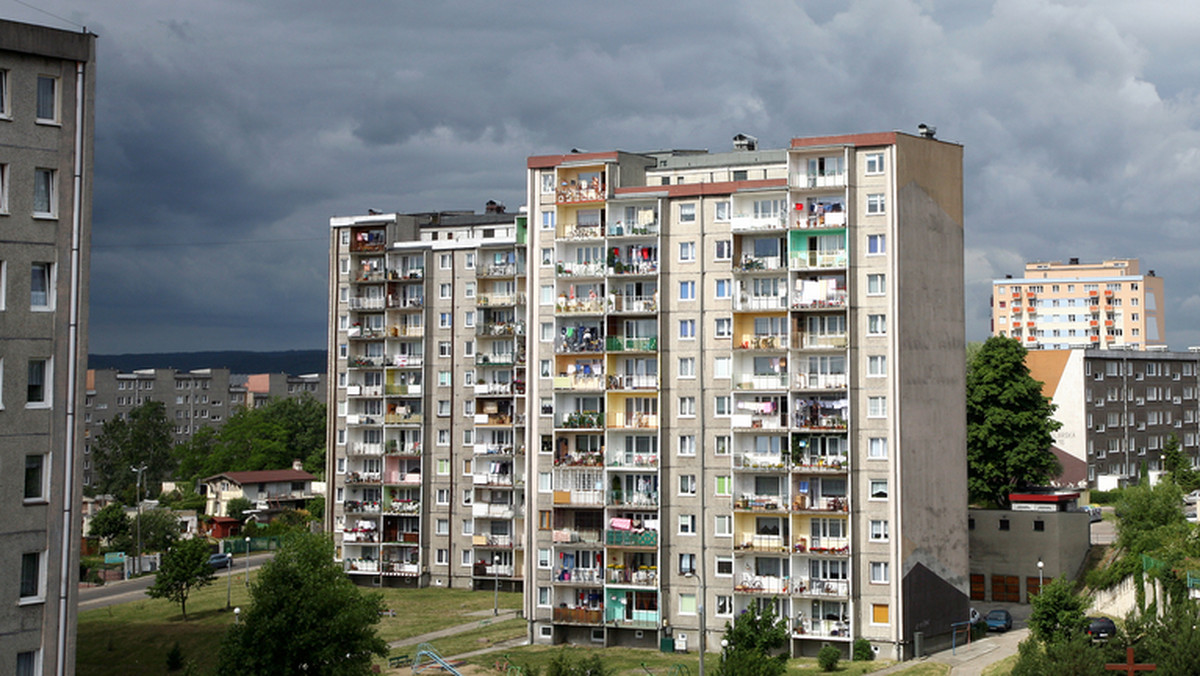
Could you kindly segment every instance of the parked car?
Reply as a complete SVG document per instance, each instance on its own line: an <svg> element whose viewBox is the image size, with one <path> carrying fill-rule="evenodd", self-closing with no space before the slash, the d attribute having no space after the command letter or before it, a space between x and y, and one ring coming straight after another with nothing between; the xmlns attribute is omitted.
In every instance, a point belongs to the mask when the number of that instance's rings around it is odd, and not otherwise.
<svg viewBox="0 0 1200 676"><path fill-rule="evenodd" d="M986 619L987 626L989 631L1009 631L1012 627L1012 616L1007 610L1001 609L995 609L988 612Z"/></svg>
<svg viewBox="0 0 1200 676"><path fill-rule="evenodd" d="M233 566L233 558L231 554L227 553L217 553L210 555L208 563L213 569L228 568Z"/></svg>
<svg viewBox="0 0 1200 676"><path fill-rule="evenodd" d="M1116 626L1112 619L1105 617L1087 617L1089 624L1087 632L1093 641L1106 641L1116 634Z"/></svg>

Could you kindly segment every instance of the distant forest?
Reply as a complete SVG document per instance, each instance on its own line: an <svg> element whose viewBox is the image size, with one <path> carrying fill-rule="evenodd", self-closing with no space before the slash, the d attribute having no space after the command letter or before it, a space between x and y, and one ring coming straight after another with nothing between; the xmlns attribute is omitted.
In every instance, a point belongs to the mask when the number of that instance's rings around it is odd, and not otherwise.
<svg viewBox="0 0 1200 676"><path fill-rule="evenodd" d="M279 373L294 375L322 373L326 370L326 350L296 350L274 352L228 351L103 355L89 354L88 369L116 369L122 372L129 372L140 369L172 368L181 371L209 368L227 368L234 374Z"/></svg>

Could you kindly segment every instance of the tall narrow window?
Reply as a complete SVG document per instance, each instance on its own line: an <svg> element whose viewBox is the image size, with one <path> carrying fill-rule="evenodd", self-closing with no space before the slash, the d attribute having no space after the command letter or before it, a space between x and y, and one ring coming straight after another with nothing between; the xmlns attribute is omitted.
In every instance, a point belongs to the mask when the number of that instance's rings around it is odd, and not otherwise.
<svg viewBox="0 0 1200 676"><path fill-rule="evenodd" d="M52 277L53 269L51 263L32 263L31 268L30 293L30 304L32 310L47 310L52 309L51 300L53 296L51 292L53 284Z"/></svg>
<svg viewBox="0 0 1200 676"><path fill-rule="evenodd" d="M56 203L55 184L56 173L54 169L39 168L35 170L34 195L34 214L40 216L54 216L56 212Z"/></svg>
<svg viewBox="0 0 1200 676"><path fill-rule="evenodd" d="M45 496L44 464L46 455L41 454L30 454L25 457L24 497L25 501L41 501Z"/></svg>
<svg viewBox="0 0 1200 676"><path fill-rule="evenodd" d="M27 406L44 406L49 404L48 386L49 374L49 365L47 359L32 359L28 361Z"/></svg>
<svg viewBox="0 0 1200 676"><path fill-rule="evenodd" d="M38 122L58 122L58 79L50 76L38 76L37 85L36 117Z"/></svg>
<svg viewBox="0 0 1200 676"><path fill-rule="evenodd" d="M41 575L41 568L42 552L27 552L22 555L22 562L20 584L20 599L23 601L36 599L42 595Z"/></svg>

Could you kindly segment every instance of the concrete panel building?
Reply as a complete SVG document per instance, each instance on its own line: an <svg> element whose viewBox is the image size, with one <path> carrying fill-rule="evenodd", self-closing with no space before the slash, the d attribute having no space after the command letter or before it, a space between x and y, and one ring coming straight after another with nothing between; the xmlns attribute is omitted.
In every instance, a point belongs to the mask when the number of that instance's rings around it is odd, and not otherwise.
<svg viewBox="0 0 1200 676"><path fill-rule="evenodd" d="M89 251L91 227L95 36L0 20L0 225L5 233L0 242L0 462L6 470L0 473L0 571L0 674L73 674L79 549L79 520L83 393L87 327Z"/></svg>
<svg viewBox="0 0 1200 676"><path fill-rule="evenodd" d="M1095 263L1081 263L1074 257L1067 262L1028 262L1023 277L993 280L991 333L1018 339L1028 349L1068 349L1078 347L1091 347L1101 349L1144 349L1149 346L1166 346L1164 282L1152 269L1145 274L1140 273L1138 259L1113 259Z"/></svg>

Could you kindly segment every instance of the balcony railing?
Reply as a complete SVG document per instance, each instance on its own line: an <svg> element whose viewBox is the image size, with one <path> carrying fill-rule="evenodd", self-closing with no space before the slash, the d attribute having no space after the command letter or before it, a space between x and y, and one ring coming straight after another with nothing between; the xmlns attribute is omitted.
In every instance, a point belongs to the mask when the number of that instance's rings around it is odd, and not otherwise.
<svg viewBox="0 0 1200 676"><path fill-rule="evenodd" d="M513 577L516 570L512 564L476 564L473 568L473 574L477 577L508 578Z"/></svg>
<svg viewBox="0 0 1200 676"><path fill-rule="evenodd" d="M521 336L525 335L525 325L523 321L517 322L489 322L476 325L476 333L478 336L485 337L493 336L497 337L510 336Z"/></svg>
<svg viewBox="0 0 1200 676"><path fill-rule="evenodd" d="M598 609L563 607L557 607L553 609L553 621L556 623L589 625L599 625L603 624L603 609Z"/></svg>
<svg viewBox="0 0 1200 676"><path fill-rule="evenodd" d="M400 385L402 384L392 384L386 386L385 391L388 396L414 396L421 395L423 391L422 385L418 384Z"/></svg>
<svg viewBox="0 0 1200 676"><path fill-rule="evenodd" d="M636 491L610 490L608 493L608 504L613 505L639 507L657 507L659 503L659 496L657 491Z"/></svg>
<svg viewBox="0 0 1200 676"><path fill-rule="evenodd" d="M782 270L787 268L782 258L778 256L753 256L748 254L743 256L734 268L738 271L747 272Z"/></svg>
<svg viewBox="0 0 1200 676"><path fill-rule="evenodd" d="M607 382L607 388L610 390L652 390L658 388L658 378L654 375L613 375L608 377Z"/></svg>
<svg viewBox="0 0 1200 676"><path fill-rule="evenodd" d="M510 395L514 393L514 383L510 382L496 382L492 383L475 384L474 388L474 394L484 396L499 396ZM523 383L520 383L520 394L524 391Z"/></svg>
<svg viewBox="0 0 1200 676"><path fill-rule="evenodd" d="M641 567L636 570L622 566L618 566L608 569L607 580L610 584L618 584L648 586L653 586L657 583L658 577L657 571L646 567Z"/></svg>
<svg viewBox="0 0 1200 676"><path fill-rule="evenodd" d="M738 510L761 511L786 511L788 507L786 496L768 495L745 495L734 500L734 508Z"/></svg>
<svg viewBox="0 0 1200 676"><path fill-rule="evenodd" d="M413 486L422 484L421 474L418 472L411 472L389 471L384 477L385 483L397 485L406 485Z"/></svg>
<svg viewBox="0 0 1200 676"><path fill-rule="evenodd" d="M552 534L552 539L555 544L573 544L577 543L598 544L601 542L601 531L597 530L577 529L555 529Z"/></svg>
<svg viewBox="0 0 1200 676"><path fill-rule="evenodd" d="M424 326L412 326L401 324L397 324L389 327L389 334L391 337L408 338L419 338L424 336Z"/></svg>
<svg viewBox="0 0 1200 676"><path fill-rule="evenodd" d="M657 221L645 223L639 223L635 225L626 225L619 221L610 226L608 236L613 237L656 236L660 233L659 223Z"/></svg>
<svg viewBox="0 0 1200 676"><path fill-rule="evenodd" d="M390 455L409 456L419 456L422 452L422 446L421 442L407 442L402 444L394 440L389 442L386 449L386 453Z"/></svg>
<svg viewBox="0 0 1200 676"><path fill-rule="evenodd" d="M634 296L614 295L609 306L608 311L614 313L652 313L657 311L657 299L655 295L645 296Z"/></svg>
<svg viewBox="0 0 1200 676"><path fill-rule="evenodd" d="M826 269L843 268L847 266L847 254L845 250L830 250L828 251L818 251L790 252L789 257L790 269L795 270Z"/></svg>
<svg viewBox="0 0 1200 676"><path fill-rule="evenodd" d="M520 536L487 534L485 535L474 535L472 541L473 547L505 548L520 547L523 542Z"/></svg>
<svg viewBox="0 0 1200 676"><path fill-rule="evenodd" d="M612 352L651 352L657 350L657 336L652 337L632 338L625 338L610 336L606 340L606 350Z"/></svg>
<svg viewBox="0 0 1200 676"><path fill-rule="evenodd" d="M383 364L383 357L351 356L348 361L348 368L380 368Z"/></svg>
<svg viewBox="0 0 1200 676"><path fill-rule="evenodd" d="M602 569L592 568L563 568L559 567L554 569L553 577L553 581L558 582L574 584L603 584L604 580Z"/></svg>
<svg viewBox="0 0 1200 676"><path fill-rule="evenodd" d="M394 354L389 359L392 366L398 368L420 368L423 364L423 356L410 354Z"/></svg>
<svg viewBox="0 0 1200 676"><path fill-rule="evenodd" d="M797 458L793 458L792 469L805 472L818 472L843 473L848 470L848 458L845 456L804 456Z"/></svg>
<svg viewBox="0 0 1200 676"><path fill-rule="evenodd" d="M652 275L658 273L658 261L654 259L649 260L623 261L618 260L608 267L608 273L615 276L622 275Z"/></svg>
<svg viewBox="0 0 1200 676"><path fill-rule="evenodd" d="M597 411L572 411L555 415L555 427L565 429L601 429L604 425L604 413Z"/></svg>
<svg viewBox="0 0 1200 676"><path fill-rule="evenodd" d="M735 454L734 459L734 467L740 469L767 470L782 470L787 468L787 462L783 455L778 454L747 452Z"/></svg>
<svg viewBox="0 0 1200 676"><path fill-rule="evenodd" d="M735 383L735 388L742 390L768 390L787 389L788 378L787 374L747 374L737 376Z"/></svg>
<svg viewBox="0 0 1200 676"><path fill-rule="evenodd" d="M385 298L381 296L377 297L352 297L348 299L348 305L350 310L382 310L385 306ZM381 289L383 287L372 287Z"/></svg>
<svg viewBox="0 0 1200 676"><path fill-rule="evenodd" d="M799 389L846 389L848 381L846 374L796 374L795 379L796 380L795 387Z"/></svg>
<svg viewBox="0 0 1200 676"><path fill-rule="evenodd" d="M475 503L472 507L472 515L476 518L509 519L515 518L518 512L512 504L501 504Z"/></svg>
<svg viewBox="0 0 1200 676"><path fill-rule="evenodd" d="M494 307L520 305L525 304L525 298L524 294L509 294L505 295L488 293L490 294L478 294L476 298L476 304L480 307Z"/></svg>
<svg viewBox="0 0 1200 676"><path fill-rule="evenodd" d="M739 349L758 350L775 350L788 349L789 345L789 336L786 334L743 334L741 342L734 346Z"/></svg>
<svg viewBox="0 0 1200 676"><path fill-rule="evenodd" d="M636 547L656 547L658 543L658 535L657 531L651 530L636 532L638 531L605 530L605 544L609 546Z"/></svg>
<svg viewBox="0 0 1200 676"><path fill-rule="evenodd" d="M603 373L591 375L557 376L553 378L553 387L557 390L571 390L576 391L580 390L589 391L603 390L605 387L605 381Z"/></svg>
<svg viewBox="0 0 1200 676"><path fill-rule="evenodd" d="M607 420L607 426L611 429L658 429L658 415L654 414L634 412L613 412L608 415Z"/></svg>
<svg viewBox="0 0 1200 676"><path fill-rule="evenodd" d="M387 414L385 417L385 424L421 424L423 421L423 414L419 413L410 413L408 414Z"/></svg>
<svg viewBox="0 0 1200 676"><path fill-rule="evenodd" d="M553 494L553 504L561 506L565 505L586 506L604 506L604 491L598 490L574 490L564 491L556 490Z"/></svg>
<svg viewBox="0 0 1200 676"><path fill-rule="evenodd" d="M797 298L793 300L792 305L793 309L833 309L845 307L847 300L847 295L845 290L837 290L836 292L829 293L823 298Z"/></svg>
<svg viewBox="0 0 1200 676"><path fill-rule="evenodd" d="M514 475L510 474L492 473L478 473L473 476L473 484L477 486L513 487L514 483Z"/></svg>
<svg viewBox="0 0 1200 676"><path fill-rule="evenodd" d="M795 414L793 423L797 428L813 430L845 430L847 427L846 419L840 416L832 415L825 415L809 413Z"/></svg>
<svg viewBox="0 0 1200 676"><path fill-rule="evenodd" d="M742 295L735 300L734 307L734 311L768 311L787 310L789 307L789 300L787 295L779 296L762 296Z"/></svg>
<svg viewBox="0 0 1200 676"><path fill-rule="evenodd" d="M730 221L730 228L732 232L744 232L769 231L783 229L788 227L787 213L780 213L775 215L759 216L752 213L734 213Z"/></svg>
<svg viewBox="0 0 1200 676"><path fill-rule="evenodd" d="M556 314L599 314L605 311L604 302L599 298L578 298L572 299L560 297L556 303L555 310Z"/></svg>
<svg viewBox="0 0 1200 676"><path fill-rule="evenodd" d="M602 262L598 261L573 262L571 261L559 261L556 265L556 276L563 278L588 277L603 277L605 273L605 268Z"/></svg>
<svg viewBox="0 0 1200 676"><path fill-rule="evenodd" d="M498 353L477 353L475 357L475 365L499 365L506 366L515 364L517 359L515 353L511 352L502 352Z"/></svg>
<svg viewBox="0 0 1200 676"><path fill-rule="evenodd" d="M781 421L779 415L769 414L744 414L741 413L731 416L731 426L736 429L765 430L777 430L781 431L787 429L786 425Z"/></svg>
<svg viewBox="0 0 1200 676"><path fill-rule="evenodd" d="M752 575L747 573L743 575L734 588L734 592L747 593L778 594L790 593L788 580L774 576Z"/></svg>
<svg viewBox="0 0 1200 676"><path fill-rule="evenodd" d="M355 484L377 484L382 482L382 473L378 472L349 472L345 478L346 485Z"/></svg>
<svg viewBox="0 0 1200 676"><path fill-rule="evenodd" d="M387 300L387 307L390 309L419 309L424 307L423 297L418 296L410 297L401 297L389 296Z"/></svg>
<svg viewBox="0 0 1200 676"><path fill-rule="evenodd" d="M838 512L843 513L848 512L848 503L845 497L811 497L806 494L800 494L793 497L792 502L792 511Z"/></svg>
<svg viewBox="0 0 1200 676"><path fill-rule="evenodd" d="M379 397L383 395L383 387L379 385L369 386L352 384L347 386L347 396L352 397Z"/></svg>
<svg viewBox="0 0 1200 676"><path fill-rule="evenodd" d="M572 183L567 185L561 186L556 190L556 202L560 204L599 201L606 199L607 195L605 185L602 183L598 185L591 183L583 186Z"/></svg>
<svg viewBox="0 0 1200 676"><path fill-rule="evenodd" d="M848 556L850 552L850 541L846 538L827 538L813 537L810 543L805 537L797 537L793 550L797 553L806 553L821 556Z"/></svg>
<svg viewBox="0 0 1200 676"><path fill-rule="evenodd" d="M742 534L735 536L735 550L740 551L777 553L785 553L789 551L789 544L782 536L773 535Z"/></svg>
<svg viewBox="0 0 1200 676"><path fill-rule="evenodd" d="M366 501L346 500L344 503L344 509L345 513L366 514L377 514L381 513L381 507L379 501Z"/></svg>
<svg viewBox="0 0 1200 676"><path fill-rule="evenodd" d="M513 455L513 446L509 444L475 444L473 452L477 455Z"/></svg>
<svg viewBox="0 0 1200 676"><path fill-rule="evenodd" d="M415 280L421 280L424 276L424 268L408 268L406 269L389 271L389 278L396 281Z"/></svg>
<svg viewBox="0 0 1200 676"><path fill-rule="evenodd" d="M801 619L793 624L792 634L793 638L847 638L851 636L849 622L823 619Z"/></svg>
<svg viewBox="0 0 1200 676"><path fill-rule="evenodd" d="M421 509L421 504L419 501L405 500L392 500L388 505L387 513L391 515L407 515L418 514Z"/></svg>
<svg viewBox="0 0 1200 676"><path fill-rule="evenodd" d="M603 458L600 452L581 452L577 451L555 456L554 466L559 467L598 467L602 466Z"/></svg>
<svg viewBox="0 0 1200 676"><path fill-rule="evenodd" d="M849 582L845 580L835 580L798 578L792 581L790 593L796 595L827 597L847 597L849 593Z"/></svg>
<svg viewBox="0 0 1200 676"><path fill-rule="evenodd" d="M515 264L491 264L493 265L479 266L476 269L476 276L482 278L494 278L513 277L524 273L523 265L520 271Z"/></svg>
<svg viewBox="0 0 1200 676"><path fill-rule="evenodd" d="M825 213L812 214L805 216L798 216L793 221L793 227L797 229L807 229L836 228L845 227L847 223L847 212L823 212Z"/></svg>
<svg viewBox="0 0 1200 676"><path fill-rule="evenodd" d="M556 236L560 240L596 239L604 237L604 231L603 227L597 224L585 225L581 225L574 223L563 223L558 226Z"/></svg>
<svg viewBox="0 0 1200 676"><path fill-rule="evenodd" d="M384 453L384 445L381 443L367 443L358 442L351 444L348 448L348 455L373 456L382 456Z"/></svg>
<svg viewBox="0 0 1200 676"><path fill-rule="evenodd" d="M474 417L474 424L478 426L482 425L493 426L509 426L513 424L513 418L511 414L493 414L477 413Z"/></svg>
<svg viewBox="0 0 1200 676"><path fill-rule="evenodd" d="M658 455L652 454L627 454L623 452L615 452L609 454L608 465L612 468L639 468L657 469L659 460Z"/></svg>
<svg viewBox="0 0 1200 676"><path fill-rule="evenodd" d="M847 337L843 335L817 334L801 333L798 340L799 346L803 348L820 349L844 349L847 345Z"/></svg>

